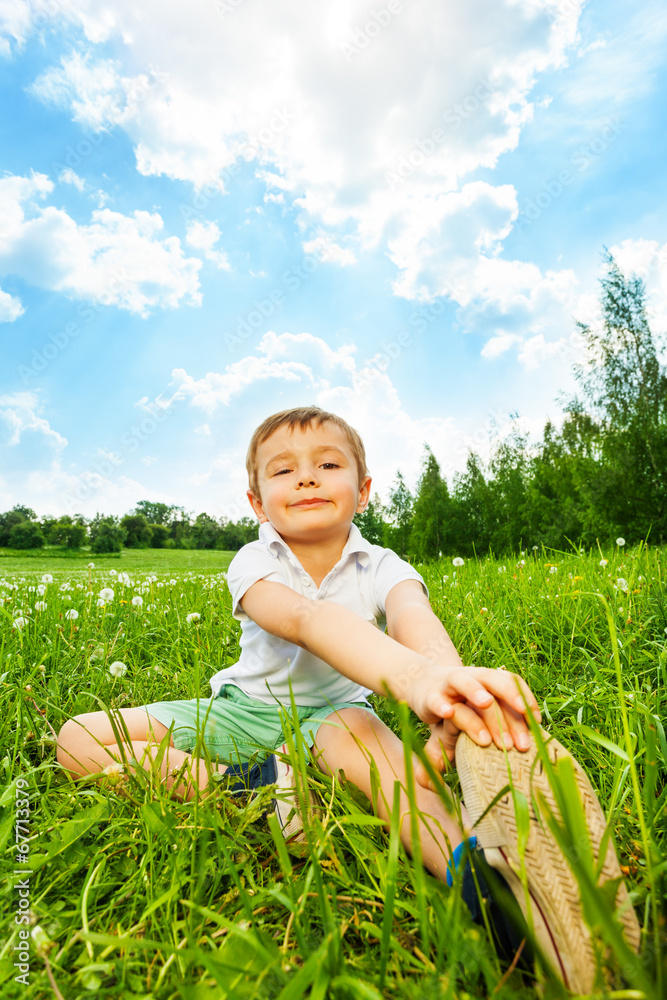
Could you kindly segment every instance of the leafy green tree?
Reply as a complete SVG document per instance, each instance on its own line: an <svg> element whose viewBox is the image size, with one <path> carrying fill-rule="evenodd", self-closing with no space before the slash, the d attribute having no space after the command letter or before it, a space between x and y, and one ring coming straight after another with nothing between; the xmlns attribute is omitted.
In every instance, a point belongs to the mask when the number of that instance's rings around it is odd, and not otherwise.
<svg viewBox="0 0 667 1000"><path fill-rule="evenodd" d="M389 494L389 501L385 511L385 522L383 536L383 544L392 549L403 558L407 556L409 551L414 503L414 499L404 480L401 472L397 471L396 478Z"/></svg>
<svg viewBox="0 0 667 1000"><path fill-rule="evenodd" d="M152 536L152 531L150 526L143 515L139 514L125 515L120 523L125 532L124 546L128 548L144 548L149 546Z"/></svg>
<svg viewBox="0 0 667 1000"><path fill-rule="evenodd" d="M125 537L125 530L121 525L119 519L113 516L105 516L98 513L90 524L90 538L92 551L97 554L114 553L121 551Z"/></svg>
<svg viewBox="0 0 667 1000"><path fill-rule="evenodd" d="M85 520L81 515L76 515L74 519L68 515L63 515L57 519L47 517L42 519L42 529L48 544L75 549L79 549L85 544L87 537L87 528Z"/></svg>
<svg viewBox="0 0 667 1000"><path fill-rule="evenodd" d="M135 507L134 513L143 516L149 525L169 525L177 512L182 511L182 509L174 505L169 505L162 502L143 500L137 503Z"/></svg>
<svg viewBox="0 0 667 1000"><path fill-rule="evenodd" d="M217 549L228 551L237 551L250 542L258 539L258 523L254 518L247 516L240 518L238 522L234 522L222 519L220 523L220 532L216 544Z"/></svg>
<svg viewBox="0 0 667 1000"><path fill-rule="evenodd" d="M587 360L574 368L585 398L600 426L600 459L596 519L610 537L622 532L630 541L644 537L651 527L653 539L663 543L667 538L667 374L660 363L658 345L649 325L646 311L644 282L637 276L625 277L611 254L605 251L606 274L601 280L601 301L603 320L601 329L578 323L587 351Z"/></svg>
<svg viewBox="0 0 667 1000"><path fill-rule="evenodd" d="M452 521L452 505L446 481L441 477L439 464L430 449L426 445L423 469L418 485L414 508L410 538L411 554L420 560L436 559L441 552L449 552L455 543L454 528Z"/></svg>
<svg viewBox="0 0 667 1000"><path fill-rule="evenodd" d="M154 548L164 548L169 538L169 530L167 526L163 524L155 523L149 525L151 533L149 547Z"/></svg>
<svg viewBox="0 0 667 1000"><path fill-rule="evenodd" d="M357 513L354 518L354 522L358 527L362 535L369 543L374 544L381 545L383 542L385 523L383 515L384 509L378 494L376 493L369 501L365 511L361 513Z"/></svg>
<svg viewBox="0 0 667 1000"><path fill-rule="evenodd" d="M497 444L489 464L491 475L489 482L490 513L489 538L491 548L497 552L517 551L530 532L526 519L527 483L529 472L529 460L526 437L515 428L506 438Z"/></svg>
<svg viewBox="0 0 667 1000"><path fill-rule="evenodd" d="M21 505L16 505L11 510L0 515L0 546L8 546L11 531L14 526L25 521L36 521L36 514L32 509Z"/></svg>
<svg viewBox="0 0 667 1000"><path fill-rule="evenodd" d="M469 452L465 472L457 475L454 479L452 501L452 519L457 540L457 549L460 554L470 555L488 551L494 522L493 500L489 485L486 480L481 460L474 452Z"/></svg>
<svg viewBox="0 0 667 1000"><path fill-rule="evenodd" d="M45 539L40 526L36 521L26 519L16 523L12 526L9 533L8 544L10 548L22 550L39 548L43 547Z"/></svg>
<svg viewBox="0 0 667 1000"><path fill-rule="evenodd" d="M196 518L190 532L193 545L195 549L211 549L215 548L221 531L220 527L213 517L207 514L202 512Z"/></svg>

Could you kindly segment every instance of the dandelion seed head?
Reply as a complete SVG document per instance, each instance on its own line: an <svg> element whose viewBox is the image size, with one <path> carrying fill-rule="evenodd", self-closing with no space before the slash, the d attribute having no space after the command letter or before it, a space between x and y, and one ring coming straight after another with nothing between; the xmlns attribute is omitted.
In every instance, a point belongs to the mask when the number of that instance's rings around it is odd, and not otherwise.
<svg viewBox="0 0 667 1000"><path fill-rule="evenodd" d="M79 617L79 613L76 609L72 608L65 613L65 618L69 620L75 620Z"/></svg>
<svg viewBox="0 0 667 1000"><path fill-rule="evenodd" d="M621 547L625 546L626 542L624 538L620 537L619 536L616 540L616 542L617 546Z"/></svg>
<svg viewBox="0 0 667 1000"><path fill-rule="evenodd" d="M127 666L121 661L115 661L109 665L109 672L112 676L116 677L120 677L124 675L127 671Z"/></svg>
<svg viewBox="0 0 667 1000"><path fill-rule="evenodd" d="M41 578L41 582L45 584L52 583L53 579L52 575L48 574L44 574Z"/></svg>
<svg viewBox="0 0 667 1000"><path fill-rule="evenodd" d="M191 623L191 622L200 620L201 616L199 612L191 612L186 617L186 622Z"/></svg>
<svg viewBox="0 0 667 1000"><path fill-rule="evenodd" d="M457 567L460 567L464 565L464 559L460 557L454 557L452 561L452 564Z"/></svg>
<svg viewBox="0 0 667 1000"><path fill-rule="evenodd" d="M141 596L137 595L132 598L131 603L133 606L137 606L138 607L143 605L143 599Z"/></svg>

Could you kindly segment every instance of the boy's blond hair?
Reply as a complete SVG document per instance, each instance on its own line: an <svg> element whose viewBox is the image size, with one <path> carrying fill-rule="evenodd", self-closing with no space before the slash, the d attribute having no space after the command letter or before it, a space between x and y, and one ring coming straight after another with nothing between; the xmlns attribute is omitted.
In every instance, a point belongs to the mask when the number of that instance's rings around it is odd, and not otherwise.
<svg viewBox="0 0 667 1000"><path fill-rule="evenodd" d="M359 473L359 482L360 488L367 473L365 450L360 434L341 417L323 410L315 405L282 411L267 418L254 432L247 452L246 461L250 489L255 495L259 496L256 462L258 447L281 427L286 426L293 430L298 426L302 430L314 425L318 427L327 422L333 423L343 431L351 447Z"/></svg>

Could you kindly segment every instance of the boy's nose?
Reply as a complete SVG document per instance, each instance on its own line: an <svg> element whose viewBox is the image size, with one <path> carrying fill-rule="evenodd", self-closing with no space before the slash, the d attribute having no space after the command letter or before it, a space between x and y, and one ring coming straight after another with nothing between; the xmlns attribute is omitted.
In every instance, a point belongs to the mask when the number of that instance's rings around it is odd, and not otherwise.
<svg viewBox="0 0 667 1000"><path fill-rule="evenodd" d="M312 486L316 485L317 479L315 471L311 469L312 470L305 470L300 473L298 483L299 487Z"/></svg>

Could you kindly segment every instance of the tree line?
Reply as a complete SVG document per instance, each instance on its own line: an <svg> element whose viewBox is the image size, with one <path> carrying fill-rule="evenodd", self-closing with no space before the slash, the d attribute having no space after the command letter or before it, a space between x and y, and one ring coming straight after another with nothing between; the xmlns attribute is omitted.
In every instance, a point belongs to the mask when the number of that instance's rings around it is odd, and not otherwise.
<svg viewBox="0 0 667 1000"><path fill-rule="evenodd" d="M638 276L625 277L612 256L605 251L606 272L601 281L602 326L595 328L578 323L586 360L573 367L581 394L564 401L561 427L547 421L540 443L533 445L517 430L496 444L487 463L471 450L465 468L448 483L429 447L425 446L421 477L412 493L399 470L385 505L377 494L355 521L369 542L388 546L407 558L422 561L445 555L502 554L533 546L555 548L606 543L621 535L630 543L649 537L655 543L663 545L667 537L667 374L661 360L663 345L651 331L647 317L645 284ZM257 537L257 522L249 516L236 521L186 513L182 507L141 500L133 511L121 518L97 514L90 522L81 516L38 519L30 508L18 506L0 516L0 546L18 549L37 548L47 544L76 549L88 544L94 553L117 552L123 547L237 549Z"/></svg>

